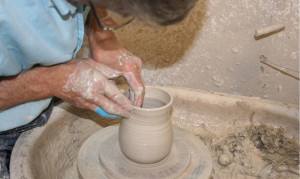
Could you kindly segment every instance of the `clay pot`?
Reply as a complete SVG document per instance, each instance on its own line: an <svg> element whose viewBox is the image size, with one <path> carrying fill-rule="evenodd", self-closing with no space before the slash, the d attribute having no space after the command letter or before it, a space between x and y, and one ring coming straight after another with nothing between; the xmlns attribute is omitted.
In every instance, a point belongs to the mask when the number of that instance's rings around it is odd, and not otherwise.
<svg viewBox="0 0 300 179"><path fill-rule="evenodd" d="M119 130L119 140L120 148L123 154L129 159L135 162L139 163L148 164L157 162L165 158L170 152L172 147L173 141L173 130L170 118L172 104L173 100L171 95L165 91L161 89L153 87L146 87L144 100L142 108L135 107L133 113L131 117L127 119L123 119L120 125Z"/></svg>

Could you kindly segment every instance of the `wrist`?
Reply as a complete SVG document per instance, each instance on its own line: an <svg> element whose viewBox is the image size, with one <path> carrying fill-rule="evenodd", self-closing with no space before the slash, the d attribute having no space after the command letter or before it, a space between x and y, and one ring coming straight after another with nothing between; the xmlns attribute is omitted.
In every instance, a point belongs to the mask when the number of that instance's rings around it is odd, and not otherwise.
<svg viewBox="0 0 300 179"><path fill-rule="evenodd" d="M26 77L31 80L35 80L35 85L32 85L31 88L31 93L33 94L37 94L38 98L47 98L53 96L52 89L52 83L53 78L51 74L52 70L51 71L51 67L46 67L40 66L42 67L37 67L30 70L30 73L26 74Z"/></svg>
<svg viewBox="0 0 300 179"><path fill-rule="evenodd" d="M62 64L60 64L48 67L44 67L45 72L47 75L46 80L45 78L46 83L45 85L47 88L46 93L51 96L55 96L59 97L62 89L68 78L68 74L71 74L73 69L73 65L75 65L71 62L73 61Z"/></svg>
<svg viewBox="0 0 300 179"><path fill-rule="evenodd" d="M88 37L89 40L93 40L99 42L97 43L102 42L116 40L115 34L111 31L101 30L103 29L99 29L97 30L89 30Z"/></svg>
<svg viewBox="0 0 300 179"><path fill-rule="evenodd" d="M91 33L90 33L88 37L88 38L92 53L96 52L97 53L104 51L109 51L116 50L122 48L114 34L110 31L95 31Z"/></svg>

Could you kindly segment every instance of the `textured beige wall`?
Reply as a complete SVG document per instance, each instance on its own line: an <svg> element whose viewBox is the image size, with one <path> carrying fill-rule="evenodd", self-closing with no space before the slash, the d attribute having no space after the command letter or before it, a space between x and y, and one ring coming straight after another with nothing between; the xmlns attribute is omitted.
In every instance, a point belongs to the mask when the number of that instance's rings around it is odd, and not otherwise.
<svg viewBox="0 0 300 179"><path fill-rule="evenodd" d="M144 63L144 68L142 72L145 83L152 84L181 86L248 96L254 96L291 103L298 104L299 100L299 81L275 70L265 65L260 62L262 54L270 62L280 65L279 68L294 75L299 76L299 52L299 23L298 0L208 0L206 1L200 1L184 22L173 26L165 27L149 27L134 23L115 32L118 38L125 47L143 59ZM286 26L286 30L260 40L253 39L254 29L278 23Z"/></svg>

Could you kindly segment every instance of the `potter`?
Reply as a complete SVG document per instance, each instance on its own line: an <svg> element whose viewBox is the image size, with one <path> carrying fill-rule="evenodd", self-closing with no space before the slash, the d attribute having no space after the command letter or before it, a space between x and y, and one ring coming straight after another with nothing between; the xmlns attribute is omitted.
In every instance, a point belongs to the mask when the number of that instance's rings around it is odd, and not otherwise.
<svg viewBox="0 0 300 179"><path fill-rule="evenodd" d="M161 89L153 87L146 87L146 91L144 100L143 104L141 108L135 106L132 116L126 119L123 119L120 125L119 130L119 142L120 148L123 154L129 159L135 162L140 163L148 164L157 162L164 159L170 152L172 147L173 141L173 131L172 124L170 118L172 103L173 101L172 96L165 91Z"/></svg>

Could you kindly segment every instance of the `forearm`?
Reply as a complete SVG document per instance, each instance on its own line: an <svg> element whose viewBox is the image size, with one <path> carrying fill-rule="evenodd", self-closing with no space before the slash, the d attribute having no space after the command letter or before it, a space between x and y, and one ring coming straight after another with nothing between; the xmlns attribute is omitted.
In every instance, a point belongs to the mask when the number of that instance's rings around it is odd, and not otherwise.
<svg viewBox="0 0 300 179"><path fill-rule="evenodd" d="M103 30L97 23L96 17L94 15L92 11L89 14L88 19L86 25L86 33L88 37L89 42L92 47L97 45L97 50L104 50L102 51L109 50L114 50L120 47L120 46L115 35L112 31ZM99 19L101 20L101 22L108 26L113 26L115 23L112 19L108 17L103 20L102 18L106 17L106 9L100 6L95 6L95 10Z"/></svg>
<svg viewBox="0 0 300 179"><path fill-rule="evenodd" d="M51 92L51 88L49 84L49 79L51 79L51 69L48 67L37 67L30 70L25 71L16 76L10 77L0 77L0 110L2 110L22 103L28 101L42 99L52 96Z"/></svg>

